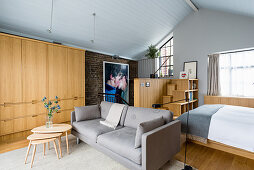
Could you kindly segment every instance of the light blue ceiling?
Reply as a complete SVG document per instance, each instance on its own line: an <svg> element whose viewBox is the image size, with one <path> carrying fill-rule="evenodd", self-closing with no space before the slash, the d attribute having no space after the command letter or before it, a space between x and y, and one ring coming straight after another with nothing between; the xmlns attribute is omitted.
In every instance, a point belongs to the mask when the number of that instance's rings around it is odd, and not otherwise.
<svg viewBox="0 0 254 170"><path fill-rule="evenodd" d="M234 13L238 14L243 15L254 17L254 0L192 0L192 1L197 7L201 8L205 8L227 12Z"/></svg>
<svg viewBox="0 0 254 170"><path fill-rule="evenodd" d="M54 0L53 26L51 35L47 31L50 24L51 0L0 0L0 28L57 41L82 47L92 50L123 56L129 58L139 57L146 49L148 45L158 43L164 37L171 32L175 25L179 22L193 10L186 4L185 0L95 0ZM95 39L95 43L90 42L93 38L93 12L96 12Z"/></svg>
<svg viewBox="0 0 254 170"><path fill-rule="evenodd" d="M7 30L11 32L18 32L29 35L43 38L77 46L87 49L117 55L128 58L143 57L144 52L149 44L156 44L166 37L181 20L193 11L184 0L54 0L53 25L51 34L47 32L50 24L51 0L0 0L0 30ZM205 8L241 14L254 17L254 0L191 0L200 8ZM90 42L93 38L93 15L94 11L96 13L95 36L95 43Z"/></svg>

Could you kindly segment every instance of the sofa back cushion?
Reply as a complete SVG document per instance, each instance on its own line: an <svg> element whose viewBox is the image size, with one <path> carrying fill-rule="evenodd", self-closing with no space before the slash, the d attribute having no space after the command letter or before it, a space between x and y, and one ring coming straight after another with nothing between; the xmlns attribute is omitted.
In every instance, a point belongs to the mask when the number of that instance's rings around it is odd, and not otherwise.
<svg viewBox="0 0 254 170"><path fill-rule="evenodd" d="M138 127L137 126L135 141L135 148L141 147L142 145L142 136L143 134L159 127L163 125L164 125L165 122L163 118L162 117L158 117L160 118L155 119L145 122L140 123Z"/></svg>
<svg viewBox="0 0 254 170"><path fill-rule="evenodd" d="M106 119L106 118L113 103L105 101L102 101L100 105L101 115L102 118L105 119Z"/></svg>
<svg viewBox="0 0 254 170"><path fill-rule="evenodd" d="M124 127L125 126L137 129L138 125L143 122L149 121L160 117L163 117L164 121L164 123L168 123L172 121L173 119L173 113L167 110L154 109L148 108L135 107L129 106L127 112L124 123Z"/></svg>
<svg viewBox="0 0 254 170"><path fill-rule="evenodd" d="M102 101L100 105L101 112L101 116L103 119L107 119L106 118L113 103L112 102ZM124 122L128 108L127 104L123 109L121 116L120 123L119 123L122 127L124 124Z"/></svg>
<svg viewBox="0 0 254 170"><path fill-rule="evenodd" d="M92 106L87 106L75 107L75 112L76 120L77 122L87 120L100 118L100 111L98 105L90 105Z"/></svg>

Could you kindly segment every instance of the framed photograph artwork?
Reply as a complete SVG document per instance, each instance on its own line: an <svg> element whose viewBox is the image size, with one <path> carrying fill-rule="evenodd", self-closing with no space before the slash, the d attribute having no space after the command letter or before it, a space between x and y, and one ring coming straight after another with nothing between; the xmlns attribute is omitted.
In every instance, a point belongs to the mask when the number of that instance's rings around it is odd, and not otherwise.
<svg viewBox="0 0 254 170"><path fill-rule="evenodd" d="M122 98L128 102L129 102L129 65L127 64L120 63L108 62L104 61L103 64L103 91L104 93L113 94L119 94Z"/></svg>
<svg viewBox="0 0 254 170"><path fill-rule="evenodd" d="M191 79L197 79L197 61L191 61L189 62L184 62L184 68L183 70L188 74L188 78Z"/></svg>

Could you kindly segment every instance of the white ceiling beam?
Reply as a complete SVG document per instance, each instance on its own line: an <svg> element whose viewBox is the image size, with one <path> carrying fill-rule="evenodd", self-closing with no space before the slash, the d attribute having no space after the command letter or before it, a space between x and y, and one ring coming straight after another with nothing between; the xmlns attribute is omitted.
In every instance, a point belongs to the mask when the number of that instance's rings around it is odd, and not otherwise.
<svg viewBox="0 0 254 170"><path fill-rule="evenodd" d="M196 12L198 12L199 9L198 9L194 3L190 0L185 0L188 5Z"/></svg>

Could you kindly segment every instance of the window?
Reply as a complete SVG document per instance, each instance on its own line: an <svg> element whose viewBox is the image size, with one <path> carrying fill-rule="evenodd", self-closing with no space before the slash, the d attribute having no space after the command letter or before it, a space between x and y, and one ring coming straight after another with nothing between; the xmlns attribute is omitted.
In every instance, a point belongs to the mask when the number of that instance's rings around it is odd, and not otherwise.
<svg viewBox="0 0 254 170"><path fill-rule="evenodd" d="M220 79L221 95L224 96L237 96L250 97L254 97L254 50L248 50L250 51L233 52L231 53L221 54L219 58L220 68Z"/></svg>
<svg viewBox="0 0 254 170"><path fill-rule="evenodd" d="M160 69L158 72L158 76L161 77L166 77L173 76L173 37L169 39L165 44L161 46L159 50L160 50L160 58L159 56L156 60L156 65L157 69L161 68Z"/></svg>

